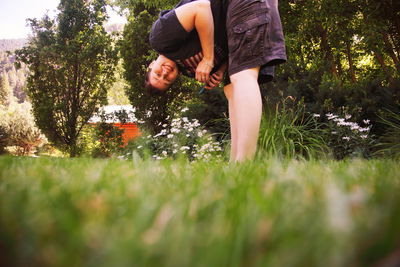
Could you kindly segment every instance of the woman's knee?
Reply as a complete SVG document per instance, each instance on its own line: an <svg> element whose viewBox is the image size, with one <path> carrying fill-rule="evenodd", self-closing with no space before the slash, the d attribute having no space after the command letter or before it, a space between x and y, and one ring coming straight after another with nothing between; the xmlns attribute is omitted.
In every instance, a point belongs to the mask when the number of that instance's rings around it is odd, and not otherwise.
<svg viewBox="0 0 400 267"><path fill-rule="evenodd" d="M255 81L257 82L260 67L254 67L256 68L247 69L234 74L230 76L230 81L231 79L232 84L237 84L235 83L246 81L246 82Z"/></svg>

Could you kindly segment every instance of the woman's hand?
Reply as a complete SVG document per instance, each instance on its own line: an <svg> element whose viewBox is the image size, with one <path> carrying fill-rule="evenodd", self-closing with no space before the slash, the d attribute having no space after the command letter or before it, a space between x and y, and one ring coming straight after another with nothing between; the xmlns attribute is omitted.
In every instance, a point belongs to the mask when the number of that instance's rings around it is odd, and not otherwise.
<svg viewBox="0 0 400 267"><path fill-rule="evenodd" d="M228 62L224 62L215 73L213 73L210 77L210 79L204 88L208 89L208 90L212 89L216 87L222 82L224 75L225 72L228 66Z"/></svg>
<svg viewBox="0 0 400 267"><path fill-rule="evenodd" d="M216 87L222 82L224 74L224 71L222 70L218 70L210 76L210 79L206 86L204 88L208 89L208 90L212 89Z"/></svg>
<svg viewBox="0 0 400 267"><path fill-rule="evenodd" d="M195 77L197 81L207 84L209 82L210 78L210 73L213 67L213 62L212 60L208 60L204 58L199 62L199 63L196 69L196 72Z"/></svg>

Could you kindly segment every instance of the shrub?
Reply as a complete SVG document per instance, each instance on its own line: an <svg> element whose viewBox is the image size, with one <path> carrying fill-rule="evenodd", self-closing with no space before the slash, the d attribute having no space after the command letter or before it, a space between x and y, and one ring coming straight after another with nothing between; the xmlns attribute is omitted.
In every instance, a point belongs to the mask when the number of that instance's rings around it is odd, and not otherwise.
<svg viewBox="0 0 400 267"><path fill-rule="evenodd" d="M128 119L129 114L125 111L119 112L115 112L107 113L103 110L96 114L95 122L93 122L86 127L83 130L79 140L79 148L82 154L86 154L97 158L101 158L110 157L119 153L123 148L123 142L122 135L124 131L113 125L113 122L125 123Z"/></svg>
<svg viewBox="0 0 400 267"><path fill-rule="evenodd" d="M115 153L116 153L122 149L123 143L122 136L123 130L119 129L111 124L104 122L100 122L95 126L94 131L94 135L95 143L94 147L92 151L92 157L111 157Z"/></svg>
<svg viewBox="0 0 400 267"><path fill-rule="evenodd" d="M46 138L36 126L31 111L31 106L28 102L20 103L12 102L9 106L0 108L0 128L2 128L4 139L0 142L4 145L8 146L10 151L18 155L29 155L35 152L36 148L47 142Z"/></svg>
<svg viewBox="0 0 400 267"><path fill-rule="evenodd" d="M5 129L1 126L0 127L0 155L5 153L6 151L5 149L7 142L8 137ZM1 109L1 105L0 107Z"/></svg>

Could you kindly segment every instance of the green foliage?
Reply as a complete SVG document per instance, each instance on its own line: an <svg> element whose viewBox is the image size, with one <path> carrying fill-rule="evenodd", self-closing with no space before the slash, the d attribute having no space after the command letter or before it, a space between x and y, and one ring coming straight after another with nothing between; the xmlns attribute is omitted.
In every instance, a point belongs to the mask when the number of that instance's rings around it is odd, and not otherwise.
<svg viewBox="0 0 400 267"><path fill-rule="evenodd" d="M123 149L124 145L122 135L124 130L117 127L113 124L116 122L124 124L128 119L128 114L126 111L107 113L103 109L95 114L96 121L86 125L82 131L82 133L78 140L78 145L81 150L80 155L91 156L97 158L105 158L119 155Z"/></svg>
<svg viewBox="0 0 400 267"><path fill-rule="evenodd" d="M123 73L124 71L122 66L122 62L119 62L119 63L116 70L115 77L115 81L111 88L108 91L108 98L107 96L108 101L108 105L126 105L130 104L129 100L126 95L125 93L125 89L128 85L123 77Z"/></svg>
<svg viewBox="0 0 400 267"><path fill-rule="evenodd" d="M33 33L33 37L25 48L16 52L18 61L28 65L31 73L28 79L27 90L32 102L34 115L38 126L52 143L60 149L68 152L72 157L78 154L77 140L81 131L92 115L107 99L107 90L114 81L114 68L117 58L116 52L111 37L104 31L103 24L106 17L104 0L96 0L88 2L83 0L66 1L62 0L58 8L60 12L54 20L45 15L41 20L31 19L30 22Z"/></svg>
<svg viewBox="0 0 400 267"><path fill-rule="evenodd" d="M138 160L134 161L81 159L27 158L0 157L0 244L2 248L1 266L17 266L26 263L31 266L189 266L193 267L208 266L340 266L369 267L387 262L398 248L400 216L400 166L397 161L383 160L314 161L263 159L236 165L217 162L203 162Z"/></svg>
<svg viewBox="0 0 400 267"><path fill-rule="evenodd" d="M33 116L31 112L31 105L26 102L20 104L13 101L9 106L0 106L0 135L2 134L0 145L0 150L4 151L4 147L14 147L13 152L19 155L31 155L39 147L46 143L47 141L35 124Z"/></svg>
<svg viewBox="0 0 400 267"><path fill-rule="evenodd" d="M110 157L114 154L121 150L122 150L123 143L122 136L123 130L119 129L111 124L104 122L100 122L95 126L94 133L95 140L97 140L93 149L92 154L93 157Z"/></svg>
<svg viewBox="0 0 400 267"><path fill-rule="evenodd" d="M0 86L0 102L5 99L1 94L4 94L4 90L8 92L7 94L12 98L15 96L21 104L23 102L26 100L26 94L24 88L26 83L26 79L28 71L27 67L23 64L21 64L20 68L16 69L14 65L15 63L15 55L8 53L0 51L0 80L1 84Z"/></svg>
<svg viewBox="0 0 400 267"><path fill-rule="evenodd" d="M400 114L387 110L386 110L384 114L379 118L381 118L381 122L386 129L385 134L379 138L379 142L376 147L377 148L376 155L384 156L399 159L400 157Z"/></svg>
<svg viewBox="0 0 400 267"><path fill-rule="evenodd" d="M10 104L13 99L13 94L8 81L8 77L5 72L0 77L0 105L7 106Z"/></svg>
<svg viewBox="0 0 400 267"><path fill-rule="evenodd" d="M7 142L8 138L7 131L4 126L0 125L0 155L6 153L5 147L7 146Z"/></svg>
<svg viewBox="0 0 400 267"><path fill-rule="evenodd" d="M290 158L302 157L311 158L315 158L322 155L328 151L328 146L322 135L323 131L321 127L310 114L306 112L303 102L296 103L293 99L288 99L277 104L274 110L270 109L265 110L263 114L260 130L260 134L258 142L260 157L265 156L265 154Z"/></svg>

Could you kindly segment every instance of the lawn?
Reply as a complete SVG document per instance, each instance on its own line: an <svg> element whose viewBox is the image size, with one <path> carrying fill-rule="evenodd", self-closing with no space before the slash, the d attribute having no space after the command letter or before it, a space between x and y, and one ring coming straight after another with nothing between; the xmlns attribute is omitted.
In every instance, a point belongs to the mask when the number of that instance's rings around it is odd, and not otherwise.
<svg viewBox="0 0 400 267"><path fill-rule="evenodd" d="M398 266L389 264L399 259L400 229L400 165L397 161L385 160L310 161L268 159L233 165L223 162L200 162L190 163L186 161L120 160L0 157L0 266L191 266L224 267L253 266Z"/></svg>

